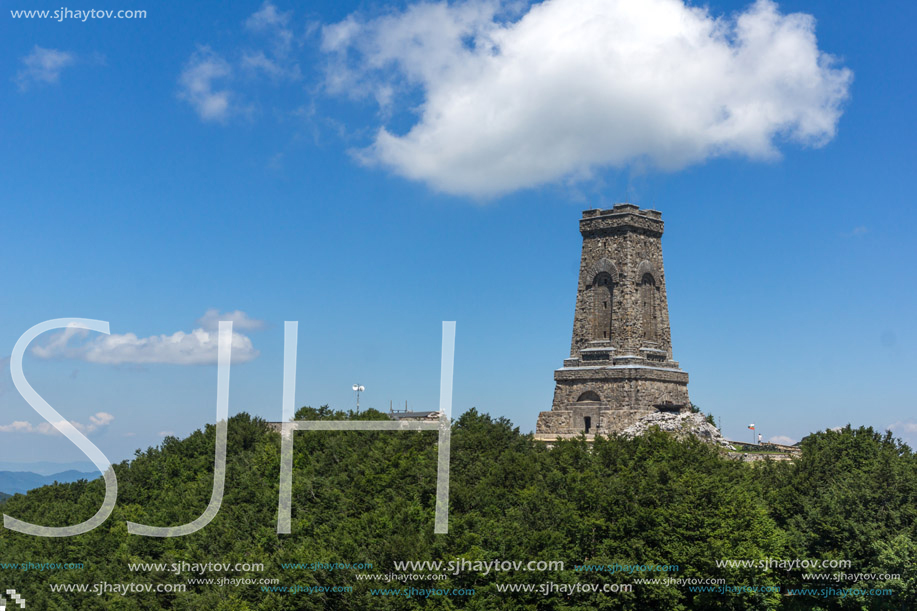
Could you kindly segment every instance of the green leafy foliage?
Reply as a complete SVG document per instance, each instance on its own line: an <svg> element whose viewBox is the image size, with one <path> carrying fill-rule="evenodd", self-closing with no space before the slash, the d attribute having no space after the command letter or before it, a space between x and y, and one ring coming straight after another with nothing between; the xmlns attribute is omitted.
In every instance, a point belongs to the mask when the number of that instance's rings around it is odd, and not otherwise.
<svg viewBox="0 0 917 611"><path fill-rule="evenodd" d="M81 536L53 540L0 530L3 559L10 562L81 562L84 569L50 572L3 570L4 588L17 588L35 609L399 610L404 609L540 610L737 609L917 609L917 460L906 445L868 429L829 431L806 438L799 461L750 465L726 458L717 448L695 440L679 441L657 430L642 437L561 441L549 448L520 433L510 422L470 410L453 423L449 535L433 535L437 458L436 431L388 431L296 432L294 442L292 534L276 535L281 437L265 422L242 413L229 420L226 491L220 512L206 528L190 536L162 539L128 535L125 521L164 526L188 523L201 515L212 494L214 425L181 440L172 437L116 466L120 497L112 515L101 527ZM718 566L723 559L763 560L769 558L850 559L853 566L844 572L900 574L899 579L833 587L891 587L893 596L825 598L786 595L786 588L817 585L801 579L801 572ZM78 523L94 514L105 493L99 479L44 487L5 501L3 513L37 524L55 526ZM564 560L564 571L453 572L434 582L387 582L383 579L357 580L356 573L390 575L396 561ZM723 579L730 586L779 586L783 592L721 594L662 584L636 584L630 593L498 592L498 584L629 584L640 578ZM65 593L51 591L51 584L187 584L187 591L175 593ZM261 586L188 583L195 578L278 579L281 586L353 587L349 592L284 593L263 591ZM474 588L475 596L382 597L372 589L409 587ZM678 565L678 572L662 575L575 571L579 565ZM264 570L180 574L170 568L179 563L264 563ZM371 410L358 414L322 408L300 408L296 419L386 419L387 415ZM372 562L372 570L283 569L283 563ZM164 570L129 571L129 563L163 563Z"/></svg>

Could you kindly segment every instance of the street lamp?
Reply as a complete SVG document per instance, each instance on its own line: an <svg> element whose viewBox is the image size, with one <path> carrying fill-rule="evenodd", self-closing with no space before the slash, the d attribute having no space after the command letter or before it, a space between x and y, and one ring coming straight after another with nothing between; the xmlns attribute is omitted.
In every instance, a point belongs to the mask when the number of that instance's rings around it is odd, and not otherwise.
<svg viewBox="0 0 917 611"><path fill-rule="evenodd" d="M365 387L359 384L353 384L352 388L356 395L356 410L358 413L360 409L359 404L359 399L360 393L364 391Z"/></svg>

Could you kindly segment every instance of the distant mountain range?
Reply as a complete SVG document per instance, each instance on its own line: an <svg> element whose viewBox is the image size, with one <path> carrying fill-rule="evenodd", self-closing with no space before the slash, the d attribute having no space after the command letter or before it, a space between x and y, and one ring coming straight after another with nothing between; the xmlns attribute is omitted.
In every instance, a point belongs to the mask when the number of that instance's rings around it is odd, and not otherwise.
<svg viewBox="0 0 917 611"><path fill-rule="evenodd" d="M52 475L66 471L72 470L84 472L92 472L96 470L95 466L91 461L70 462L34 461L30 462L0 461L0 471L30 472L42 475Z"/></svg>
<svg viewBox="0 0 917 611"><path fill-rule="evenodd" d="M101 476L98 472L87 472L72 470L67 470L62 472L49 475L45 475L28 471L0 471L0 492L8 494L24 493L30 490L57 482L68 483L83 479L91 480Z"/></svg>

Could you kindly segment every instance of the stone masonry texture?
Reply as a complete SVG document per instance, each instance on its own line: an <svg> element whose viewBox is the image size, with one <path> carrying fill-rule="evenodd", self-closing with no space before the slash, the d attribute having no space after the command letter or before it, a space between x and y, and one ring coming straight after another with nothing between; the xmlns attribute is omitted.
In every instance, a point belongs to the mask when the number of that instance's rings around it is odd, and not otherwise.
<svg viewBox="0 0 917 611"><path fill-rule="evenodd" d="M579 224L583 242L570 356L554 374L556 387L551 411L540 412L535 434L544 438L619 433L642 417L662 411L686 412L690 404L687 390L688 376L673 359L661 241L663 223L660 212L624 203L607 210L585 210Z"/></svg>

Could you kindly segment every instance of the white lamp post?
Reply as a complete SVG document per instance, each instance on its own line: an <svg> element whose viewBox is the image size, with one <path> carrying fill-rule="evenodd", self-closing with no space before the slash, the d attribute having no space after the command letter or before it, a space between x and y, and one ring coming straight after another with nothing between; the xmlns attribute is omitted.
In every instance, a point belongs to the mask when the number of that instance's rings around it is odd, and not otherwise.
<svg viewBox="0 0 917 611"><path fill-rule="evenodd" d="M360 409L359 404L359 397L361 392L365 390L365 387L359 384L353 384L352 388L356 395L356 410L359 414Z"/></svg>

